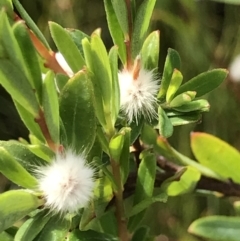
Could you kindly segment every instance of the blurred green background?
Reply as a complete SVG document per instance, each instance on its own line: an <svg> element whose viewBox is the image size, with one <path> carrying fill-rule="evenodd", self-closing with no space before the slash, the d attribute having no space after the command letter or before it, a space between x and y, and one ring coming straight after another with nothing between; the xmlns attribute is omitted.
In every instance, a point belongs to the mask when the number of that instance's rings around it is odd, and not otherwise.
<svg viewBox="0 0 240 241"><path fill-rule="evenodd" d="M185 81L204 71L214 68L227 68L236 55L240 54L240 5L228 5L208 0L158 0L152 18L151 30L159 29L161 34L161 49L159 65L159 71L161 75L168 47L176 49L182 58L182 71ZM176 198L171 198L167 204L158 204L153 206L146 215L145 222L152 224L154 234L161 234L156 241L188 241L201 240L187 234L186 229L193 220L200 216L208 214L232 214L233 210L228 199L219 199L212 195L192 194ZM189 132L194 131L204 131L215 135L240 149L240 83L233 82L229 77L219 88L206 96L211 104L211 109L209 113L205 113L201 123L175 128L174 134L170 139L170 143L182 153L191 156L189 145ZM48 21L54 21L67 28L77 28L89 34L97 28L102 28L102 37L108 48L113 45L108 31L103 4L103 0L21 0L23 5L29 14L37 24L51 44L55 50L48 28ZM27 138L27 131L21 122L7 93L0 87L0 140L16 139L20 137Z"/></svg>

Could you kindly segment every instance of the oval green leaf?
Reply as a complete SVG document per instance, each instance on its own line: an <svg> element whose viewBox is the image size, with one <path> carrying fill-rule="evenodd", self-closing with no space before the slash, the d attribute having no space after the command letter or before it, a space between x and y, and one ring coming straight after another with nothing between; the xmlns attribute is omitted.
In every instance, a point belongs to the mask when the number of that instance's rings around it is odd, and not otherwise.
<svg viewBox="0 0 240 241"><path fill-rule="evenodd" d="M0 172L10 180L15 183L23 187L27 188L32 189L36 188L37 184L37 180L20 165L3 147L0 147Z"/></svg>
<svg viewBox="0 0 240 241"><path fill-rule="evenodd" d="M43 143L45 143L45 137L43 135L41 130L39 126L36 122L34 117L30 112L17 102L18 101L13 100L15 106L21 119L25 125L28 129L31 135L32 133L37 139Z"/></svg>
<svg viewBox="0 0 240 241"><path fill-rule="evenodd" d="M221 176L225 178L231 178L235 182L240 183L240 153L234 148L227 143L223 141L216 137L206 133L195 132L191 134L191 147L194 154L197 160L203 165L211 169L215 172Z"/></svg>
<svg viewBox="0 0 240 241"><path fill-rule="evenodd" d="M0 195L0 233L11 226L17 221L21 219L32 211L34 210L43 204L43 200L40 199L32 193L29 192L24 190L16 190L12 191L9 191L4 193Z"/></svg>
<svg viewBox="0 0 240 241"><path fill-rule="evenodd" d="M165 112L161 107L162 106L159 106L158 111L159 121L158 126L160 135L166 138L170 137L173 133L173 126L170 120Z"/></svg>
<svg viewBox="0 0 240 241"><path fill-rule="evenodd" d="M36 117L38 116L39 106L36 97L32 88L30 84L24 74L13 63L8 60L0 59L0 82L7 91L16 102L17 102L21 105L34 116Z"/></svg>
<svg viewBox="0 0 240 241"><path fill-rule="evenodd" d="M132 49L132 58L135 59L135 57L139 54L146 36L149 25L152 15L156 0L150 0L152 1L146 0L144 0L141 4L137 11L136 16L134 20L133 26L132 43L131 47Z"/></svg>
<svg viewBox="0 0 240 241"><path fill-rule="evenodd" d="M204 111L209 111L210 107L209 102L207 100L201 99L199 100L192 101L188 103L178 107L175 107L174 110L181 112L186 112L197 111L206 112Z"/></svg>
<svg viewBox="0 0 240 241"><path fill-rule="evenodd" d="M96 133L96 120L93 103L93 91L91 83L85 71L80 71L66 84L61 93L60 98L60 114L66 133L68 145L69 146L78 152L84 150L86 155L91 148L94 142Z"/></svg>
<svg viewBox="0 0 240 241"><path fill-rule="evenodd" d="M225 79L227 77L228 71L225 69L216 69L212 70L202 73L188 81L179 88L176 94L177 95L187 91L195 91L197 92L196 97L199 97L213 90L219 86Z"/></svg>
<svg viewBox="0 0 240 241"><path fill-rule="evenodd" d="M187 193L191 192L195 189L196 185L199 180L201 176L201 175L200 171L193 167L187 166L189 167L184 168L179 172L170 178L169 178L162 183L161 188L168 196L176 196Z"/></svg>
<svg viewBox="0 0 240 241"><path fill-rule="evenodd" d="M160 31L154 31L147 37L143 44L143 46L141 50L141 61L144 68L151 71L157 69L158 67L159 56L160 46Z"/></svg>
<svg viewBox="0 0 240 241"><path fill-rule="evenodd" d="M210 239L213 241L239 241L240 233L240 218L238 217L216 216L209 216L211 217L207 217L201 218L193 222L190 226L188 230L191 233L200 237Z"/></svg>
<svg viewBox="0 0 240 241"><path fill-rule="evenodd" d="M93 230L83 231L77 230L77 229L70 233L68 241L78 241L76 240L83 241L117 241L119 240L118 238L113 236L106 233L100 233Z"/></svg>
<svg viewBox="0 0 240 241"><path fill-rule="evenodd" d="M153 146L156 144L157 136L158 136L155 129L153 129L150 125L144 124L142 130L141 135L141 139L143 142L143 143L148 145Z"/></svg>
<svg viewBox="0 0 240 241"><path fill-rule="evenodd" d="M109 60L111 69L112 77L112 113L112 119L113 123L115 123L117 119L119 113L120 105L120 90L118 78L118 50L117 46L113 46L115 47L112 47L109 53Z"/></svg>
<svg viewBox="0 0 240 241"><path fill-rule="evenodd" d="M120 25L122 30L124 34L128 34L129 30L128 18L128 12L125 0L111 0L114 11L118 20L119 25Z"/></svg>
<svg viewBox="0 0 240 241"><path fill-rule="evenodd" d="M191 113L186 113L186 115L175 116L170 118L170 120L173 126L177 126L184 125L192 123L195 123L200 121L202 116L201 113L195 112Z"/></svg>
<svg viewBox="0 0 240 241"><path fill-rule="evenodd" d="M105 114L104 115L103 101L100 84L101 85L100 81L97 78L97 77L92 74L90 76L92 84L93 84L94 92L94 102L96 115L98 119L98 120L103 127L106 127ZM82 40L82 44L85 58L87 66L91 67L90 66L94 65L93 61L95 60L92 57L92 52L90 43L87 38L85 38Z"/></svg>
<svg viewBox="0 0 240 241"><path fill-rule="evenodd" d="M114 161L119 162L119 161L121 154L123 146L124 141L124 137L122 133L121 132L117 134L112 137L109 144L109 148L110 154L113 160Z"/></svg>
<svg viewBox="0 0 240 241"><path fill-rule="evenodd" d="M29 33L24 23L22 22L17 22L13 27L13 31L16 38L22 54L25 66L26 66L28 77L28 79L32 87L36 92L39 101L41 104L42 86L42 79L39 61L38 62L38 57L36 51L30 38Z"/></svg>
<svg viewBox="0 0 240 241"><path fill-rule="evenodd" d="M47 162L51 162L55 156L55 154L48 146L41 144L37 144L33 145L28 145L27 148L34 154L38 157L46 161Z"/></svg>
<svg viewBox="0 0 240 241"><path fill-rule="evenodd" d="M52 241L56 241L65 240L65 238L67 234L69 231L70 225L70 221L69 221L65 219L62 219L58 216L56 215L52 217L51 218L44 226L44 227L37 237L33 240L36 241L48 241L46 240Z"/></svg>
<svg viewBox="0 0 240 241"><path fill-rule="evenodd" d="M169 48L168 51L164 66L163 75L161 83L161 87L158 94L158 97L161 101L166 96L167 90L169 86L172 76L174 69L176 69L180 70L181 62L180 56L176 50Z"/></svg>
<svg viewBox="0 0 240 241"><path fill-rule="evenodd" d="M171 102L173 100L174 96L181 84L183 79L183 77L180 71L176 69L174 69L171 80L169 86L167 90L166 99L167 103Z"/></svg>
<svg viewBox="0 0 240 241"><path fill-rule="evenodd" d="M54 73L50 71L46 74L46 76L43 83L42 102L43 109L44 113L44 115L48 129L52 139L56 144L59 143L59 107L58 96L55 84Z"/></svg>
<svg viewBox="0 0 240 241"><path fill-rule="evenodd" d="M44 162L44 161L36 155L35 155L29 150L28 146L19 142L9 140L11 141L0 141L0 147L4 148L11 156L27 170L31 173L31 172L35 171L33 169L33 166L37 166L45 163ZM45 152L48 148L50 152L50 149L47 147L45 147ZM48 153L47 151L46 154Z"/></svg>
<svg viewBox="0 0 240 241"><path fill-rule="evenodd" d="M126 50L125 41L124 35L122 31L113 7L111 0L104 0L104 4L107 17L108 27L112 38L115 45L117 45L119 49L119 56L123 64L123 66L126 62Z"/></svg>
<svg viewBox="0 0 240 241"><path fill-rule="evenodd" d="M102 96L104 103L104 110L109 111L111 110L111 106L112 86L112 80L111 69L107 52L104 44L101 39L98 35L94 34L91 38L91 42L92 58L91 66L88 66L93 73L99 83Z"/></svg>
<svg viewBox="0 0 240 241"><path fill-rule="evenodd" d="M66 30L56 23L52 22L49 22L49 26L51 34L52 37L58 49L62 54L66 60L73 72L75 73L83 68L85 62L82 56L74 42L69 34Z"/></svg>
<svg viewBox="0 0 240 241"><path fill-rule="evenodd" d="M46 214L48 213L46 211L42 211L42 212L37 213L34 217L30 218L26 221L21 226L16 233L14 241L32 241L41 231L49 220L51 216Z"/></svg>

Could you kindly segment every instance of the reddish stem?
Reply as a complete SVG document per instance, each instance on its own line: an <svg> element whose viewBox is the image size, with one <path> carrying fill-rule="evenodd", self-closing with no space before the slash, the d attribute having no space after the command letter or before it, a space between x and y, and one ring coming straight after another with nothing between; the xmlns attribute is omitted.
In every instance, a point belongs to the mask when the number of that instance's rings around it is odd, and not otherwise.
<svg viewBox="0 0 240 241"><path fill-rule="evenodd" d="M56 73L61 73L65 75L67 75L67 74L59 64L56 59L55 57L55 53L52 51L47 49L44 45L30 29L25 25L29 33L29 35L31 39L34 46L42 58L44 58L46 62L45 65L48 68L52 70ZM15 14L14 19L15 22L21 21L24 22L17 14Z"/></svg>
<svg viewBox="0 0 240 241"><path fill-rule="evenodd" d="M47 126L44 114L44 113L40 108L39 115L36 119L35 117L35 122L38 123L39 126L46 140L49 147L55 152L59 151L58 150L58 147L61 148L61 145L60 147L56 144L54 142L51 137L49 130Z"/></svg>

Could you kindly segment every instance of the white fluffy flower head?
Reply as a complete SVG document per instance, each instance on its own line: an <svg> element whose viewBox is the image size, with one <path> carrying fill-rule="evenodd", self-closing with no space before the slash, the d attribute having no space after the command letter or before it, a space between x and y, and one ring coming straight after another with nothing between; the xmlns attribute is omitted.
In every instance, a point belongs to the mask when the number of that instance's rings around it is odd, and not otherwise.
<svg viewBox="0 0 240 241"><path fill-rule="evenodd" d="M74 212L81 208L86 206L89 202L93 195L94 181L94 169L86 163L84 156L78 155L70 151L66 151L68 152L62 154L58 154L51 164L47 166L40 167L37 171L37 175L39 183L39 188L43 193L46 200L46 206L50 208L52 211L61 213L68 212Z"/></svg>
<svg viewBox="0 0 240 241"><path fill-rule="evenodd" d="M157 100L156 95L159 89L159 79L157 79L155 74L151 71L146 70L140 67L140 59L136 59L135 65L131 71L124 69L118 74L119 83L120 89L120 99L122 112L123 110L128 117L128 121L131 122L134 120L138 123L138 119L142 114L146 118L150 120L157 116L156 109Z"/></svg>

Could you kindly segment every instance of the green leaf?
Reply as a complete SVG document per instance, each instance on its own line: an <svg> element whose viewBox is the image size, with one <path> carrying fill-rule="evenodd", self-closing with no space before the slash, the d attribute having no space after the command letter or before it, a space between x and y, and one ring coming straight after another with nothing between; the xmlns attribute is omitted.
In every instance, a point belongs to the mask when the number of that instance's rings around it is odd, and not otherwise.
<svg viewBox="0 0 240 241"><path fill-rule="evenodd" d="M187 91L195 91L197 92L196 97L199 97L213 90L219 86L225 79L227 77L228 71L225 69L216 69L212 70L202 73L188 81L179 88L176 94L177 95Z"/></svg>
<svg viewBox="0 0 240 241"><path fill-rule="evenodd" d="M191 224L188 230L191 233L200 237L210 239L213 241L239 241L240 233L240 228L239 230L240 222L240 218L238 217L216 216L211 216L209 217L205 217L198 219Z"/></svg>
<svg viewBox="0 0 240 241"><path fill-rule="evenodd" d="M25 65L24 64L23 56L22 56L20 48L15 37L13 33L12 27L10 25L9 20L5 11L1 9L0 16L0 32L5 34L1 36L0 45L2 46L6 56L5 58L11 62L16 68L21 70L23 75L27 77L27 69Z"/></svg>
<svg viewBox="0 0 240 241"><path fill-rule="evenodd" d="M44 114L44 115L49 132L52 139L55 143L59 143L59 108L58 97L55 84L54 73L50 71L46 74L46 76L43 83L42 103Z"/></svg>
<svg viewBox="0 0 240 241"><path fill-rule="evenodd" d="M44 36L37 26L25 10L19 1L20 0L12 0L13 3L16 8L20 14L21 16L26 22L29 28L30 29L31 29L41 42L49 49L51 49L50 48Z"/></svg>
<svg viewBox="0 0 240 241"><path fill-rule="evenodd" d="M13 32L18 42L19 48L20 46L21 51L24 61L24 63L27 69L28 79L33 89L35 90L38 97L39 102L41 103L42 89L42 79L39 61L38 62L38 57L35 49L33 45L26 27L23 22L17 22L13 27Z"/></svg>
<svg viewBox="0 0 240 241"><path fill-rule="evenodd" d="M55 156L55 153L48 147L46 145L40 144L36 145L36 144L34 145L28 145L27 148L34 154L40 158L48 162L51 162Z"/></svg>
<svg viewBox="0 0 240 241"><path fill-rule="evenodd" d="M63 88L67 83L69 79L69 77L63 74L57 74L55 77L56 85L59 92L61 92Z"/></svg>
<svg viewBox="0 0 240 241"><path fill-rule="evenodd" d="M130 213L126 216L131 217L140 213L146 209L147 208L154 203L158 202L162 202L166 203L168 198L167 194L162 192L162 193L153 196L145 199L134 206L132 208L130 212Z"/></svg>
<svg viewBox="0 0 240 241"><path fill-rule="evenodd" d="M117 226L118 228L116 217L114 212L109 210L110 211L105 212L98 220L98 222L101 227L101 231L104 233L105 233L115 236L113 237L117 237L118 233Z"/></svg>
<svg viewBox="0 0 240 241"><path fill-rule="evenodd" d="M29 112L36 117L38 116L39 106L36 97L32 88L30 84L24 75L13 63L8 60L0 59L0 82L7 91L8 91L12 98L25 108Z"/></svg>
<svg viewBox="0 0 240 241"><path fill-rule="evenodd" d="M91 148L94 142L96 133L96 120L94 111L93 100L93 91L91 83L86 72L80 71L72 78L69 81L65 86L61 93L60 98L60 115L64 125L66 132L67 137L68 145L78 152L83 150L87 154Z"/></svg>
<svg viewBox="0 0 240 241"><path fill-rule="evenodd" d="M0 3L0 9L4 9L11 18L13 18L14 15L12 1L10 0L1 0Z"/></svg>
<svg viewBox="0 0 240 241"><path fill-rule="evenodd" d="M143 241L147 240L149 233L149 227L140 227L140 228L136 230L136 231L133 235L132 239L130 240L135 241Z"/></svg>
<svg viewBox="0 0 240 241"><path fill-rule="evenodd" d="M182 169L173 176L169 178L162 183L161 188L168 196L176 196L187 193L192 192L195 188L197 183L200 179L201 175L200 171L193 167L188 166L188 167Z"/></svg>
<svg viewBox="0 0 240 241"><path fill-rule="evenodd" d="M107 17L108 27L112 38L115 45L117 45L119 49L118 53L123 65L126 63L126 51L125 40L124 35L122 31L113 7L111 0L104 0L104 4Z"/></svg>
<svg viewBox="0 0 240 241"><path fill-rule="evenodd" d="M49 220L51 216L46 214L48 213L45 211L43 211L38 213L37 214L23 223L16 233L14 241L33 241L35 237L39 234Z"/></svg>
<svg viewBox="0 0 240 241"><path fill-rule="evenodd" d="M178 52L173 49L169 48L168 51L164 66L163 75L161 83L161 87L159 92L158 95L158 99L164 99L164 97L165 97L171 80L174 69L176 69L180 70L181 60L179 55Z"/></svg>
<svg viewBox="0 0 240 241"><path fill-rule="evenodd" d="M45 163L44 162L44 161L38 157L34 155L30 150L29 152L28 146L27 146L16 141L10 141L0 141L0 147L4 148L14 159L18 162L27 170L31 173L33 171L33 166L37 166Z"/></svg>
<svg viewBox="0 0 240 241"><path fill-rule="evenodd" d="M147 197L151 197L153 192L155 175L156 171L156 160L155 155L150 151L152 150L143 150L140 155L141 162L140 163L138 170L137 177L136 190L134 196L134 203L137 203Z"/></svg>
<svg viewBox="0 0 240 241"><path fill-rule="evenodd" d="M85 37L86 38L89 40L90 40L90 36L89 36L83 32L79 30L75 29L65 29L70 35L75 44L78 48L78 49L83 57L84 53L83 50L82 41Z"/></svg>
<svg viewBox="0 0 240 241"><path fill-rule="evenodd" d="M155 179L156 169L156 158L154 154L149 153L149 151L145 151L147 152L142 153L142 159L138 169L138 175L136 185L136 187L133 199L133 204L134 206L149 198L151 198L153 193ZM128 225L129 230L132 231L136 229L144 215L144 214L143 210L142 212L138 212L138 214L137 215L130 218Z"/></svg>
<svg viewBox="0 0 240 241"><path fill-rule="evenodd" d="M195 123L200 121L202 116L199 112L192 112L194 113L190 113L185 115L175 116L170 118L170 120L173 126L186 125L186 124Z"/></svg>
<svg viewBox="0 0 240 241"><path fill-rule="evenodd" d="M202 175L223 181L226 181L217 174L210 169L202 165L186 156L182 154L177 151L172 147L170 145L164 137L163 139L160 135L157 139L156 145L155 145L154 149L159 155L163 155L181 165L190 166L194 167L201 172Z"/></svg>
<svg viewBox="0 0 240 241"><path fill-rule="evenodd" d="M156 0L150 0L152 1L146 0L144 0L137 11L136 16L134 20L133 28L132 41L132 58L135 59L135 57L139 54L146 36L149 25L154 7L156 2Z"/></svg>
<svg viewBox="0 0 240 241"><path fill-rule="evenodd" d="M9 191L2 194L0 194L0 233L11 226L17 221L21 219L34 210L43 204L43 201L33 194L27 191L23 190L12 190L14 191Z"/></svg>
<svg viewBox="0 0 240 241"><path fill-rule="evenodd" d="M183 79L183 77L180 71L176 69L174 69L171 80L169 86L167 90L166 99L167 103L169 103L173 100L174 96L181 84Z"/></svg>
<svg viewBox="0 0 240 241"><path fill-rule="evenodd" d="M141 134L141 139L144 143L145 144L152 146L156 144L157 136L156 130L151 127L150 125L144 124L143 127Z"/></svg>
<svg viewBox="0 0 240 241"><path fill-rule="evenodd" d="M210 106L208 101L203 99L198 100L192 101L188 103L178 107L173 108L177 111L182 112L201 111L209 111L210 107Z"/></svg>
<svg viewBox="0 0 240 241"><path fill-rule="evenodd" d="M82 56L74 42L69 34L66 30L56 23L52 22L49 22L49 26L51 34L52 37L58 49L62 54L66 60L68 64L74 73L75 73L82 69L85 64L85 62Z"/></svg>
<svg viewBox="0 0 240 241"><path fill-rule="evenodd" d="M172 154L180 163L180 164L187 165L191 166L195 168L201 172L201 174L211 178L217 179L222 181L226 181L226 179L222 178L216 173L210 169L202 165L186 156L183 155L175 150L176 149L171 148Z"/></svg>
<svg viewBox="0 0 240 241"><path fill-rule="evenodd" d="M95 221L94 219L95 217L93 202L92 202L90 203L89 203L88 207L84 208L81 213L81 217L79 221L80 221L78 225L80 230L88 230L91 225L91 223Z"/></svg>
<svg viewBox="0 0 240 241"><path fill-rule="evenodd" d="M35 241L44 241L42 240L56 241L65 240L65 238L68 232L69 232L70 223L71 222L65 219L62 219L58 216L53 216L45 225L41 232L40 233L34 240Z"/></svg>
<svg viewBox="0 0 240 241"><path fill-rule="evenodd" d="M98 35L94 34L96 35L92 35L91 39L92 59L91 66L89 66L95 77L99 83L102 96L104 105L104 111L110 111L111 107L112 87L112 80L111 69L107 52L105 47L101 39Z"/></svg>
<svg viewBox="0 0 240 241"><path fill-rule="evenodd" d="M124 137L124 141L122 149L122 152L120 158L120 165L122 181L123 185L126 182L129 175L129 161L130 155L129 151L130 141L131 129L128 127L124 127L126 128L122 128L121 132Z"/></svg>
<svg viewBox="0 0 240 241"><path fill-rule="evenodd" d="M120 132L113 136L110 141L109 144L109 148L110 154L113 160L117 162L119 162L119 161L121 154L123 146L124 140L124 134L121 130Z"/></svg>
<svg viewBox="0 0 240 241"><path fill-rule="evenodd" d="M190 102L195 98L196 94L196 92L192 91L188 91L186 92L185 92L176 96L169 104L170 107L172 108L181 106L186 104Z"/></svg>
<svg viewBox="0 0 240 241"><path fill-rule="evenodd" d="M101 216L105 213L106 209L107 206L112 199L113 197L112 183L111 182L108 178L107 176L103 175L102 177L96 180L96 182L94 190L94 212L96 216L97 217Z"/></svg>
<svg viewBox="0 0 240 241"><path fill-rule="evenodd" d="M118 238L113 236L106 233L100 233L93 230L83 231L77 230L77 229L75 230L69 234L69 238L68 241L78 241L76 240L83 241L119 241L119 239Z"/></svg>
<svg viewBox="0 0 240 241"><path fill-rule="evenodd" d="M102 159L103 151L100 143L98 139L99 138L95 138L94 144L93 145L86 158L90 163L92 162L95 157L97 157L101 159Z"/></svg>
<svg viewBox="0 0 240 241"><path fill-rule="evenodd" d="M161 135L166 138L170 137L173 133L173 126L170 120L165 112L161 107L160 105L158 108L159 124L158 122L159 131L160 135Z"/></svg>
<svg viewBox="0 0 240 241"><path fill-rule="evenodd" d="M150 71L154 70L158 68L159 55L160 47L160 31L154 31L147 37L143 44L143 46L141 50L141 61L144 68Z"/></svg>
<svg viewBox="0 0 240 241"><path fill-rule="evenodd" d="M113 189L117 190L118 185L117 184L113 176L112 172L108 169L108 165L106 164L109 164L103 161L103 160L98 157L96 157L93 159L93 163L101 169L106 176L111 182Z"/></svg>
<svg viewBox="0 0 240 241"><path fill-rule="evenodd" d="M112 112L113 123L115 123L117 119L119 113L120 105L120 90L118 78L118 49L115 45L114 47L112 47L109 53L109 59L112 75Z"/></svg>
<svg viewBox="0 0 240 241"><path fill-rule="evenodd" d="M20 165L3 147L0 147L0 172L10 180L15 183L23 187L27 188L32 189L36 188L37 184L37 180Z"/></svg>
<svg viewBox="0 0 240 241"><path fill-rule="evenodd" d="M101 127L98 126L97 129L97 134L98 140L101 145L103 151L110 156L109 149L109 144L106 136Z"/></svg>
<svg viewBox="0 0 240 241"><path fill-rule="evenodd" d="M235 182L240 183L240 153L234 148L227 143L209 134L197 132L191 134L191 147L194 154L197 160L203 165L211 169L215 172L221 176L225 178L231 178Z"/></svg>
<svg viewBox="0 0 240 241"><path fill-rule="evenodd" d="M140 134L144 123L145 121L144 122L144 117L142 116L141 115L140 120L139 119L136 124L136 121L137 120L132 121L130 124L131 131L130 135L131 133L130 139L130 143L133 144L136 140Z"/></svg>
<svg viewBox="0 0 240 241"><path fill-rule="evenodd" d="M6 232L1 232L0 235L0 240L5 241L14 241L14 237L13 237L9 234Z"/></svg>
<svg viewBox="0 0 240 241"><path fill-rule="evenodd" d="M38 124L36 123L35 118L32 114L16 101L14 99L14 103L17 110L19 114L21 119L30 132L32 134L42 142L45 143L45 137L44 137L40 128Z"/></svg>
<svg viewBox="0 0 240 241"><path fill-rule="evenodd" d="M113 8L117 18L119 24L122 30L122 31L126 36L129 32L128 19L128 12L125 0L111 0Z"/></svg>
<svg viewBox="0 0 240 241"><path fill-rule="evenodd" d="M96 115L98 119L98 120L103 127L106 127L105 114L104 116L103 102L100 84L99 80L92 74L90 76L93 86L94 90L94 102ZM93 65L93 61L92 54L91 46L87 38L83 38L82 42L84 53L85 58L87 66L91 66Z"/></svg>

